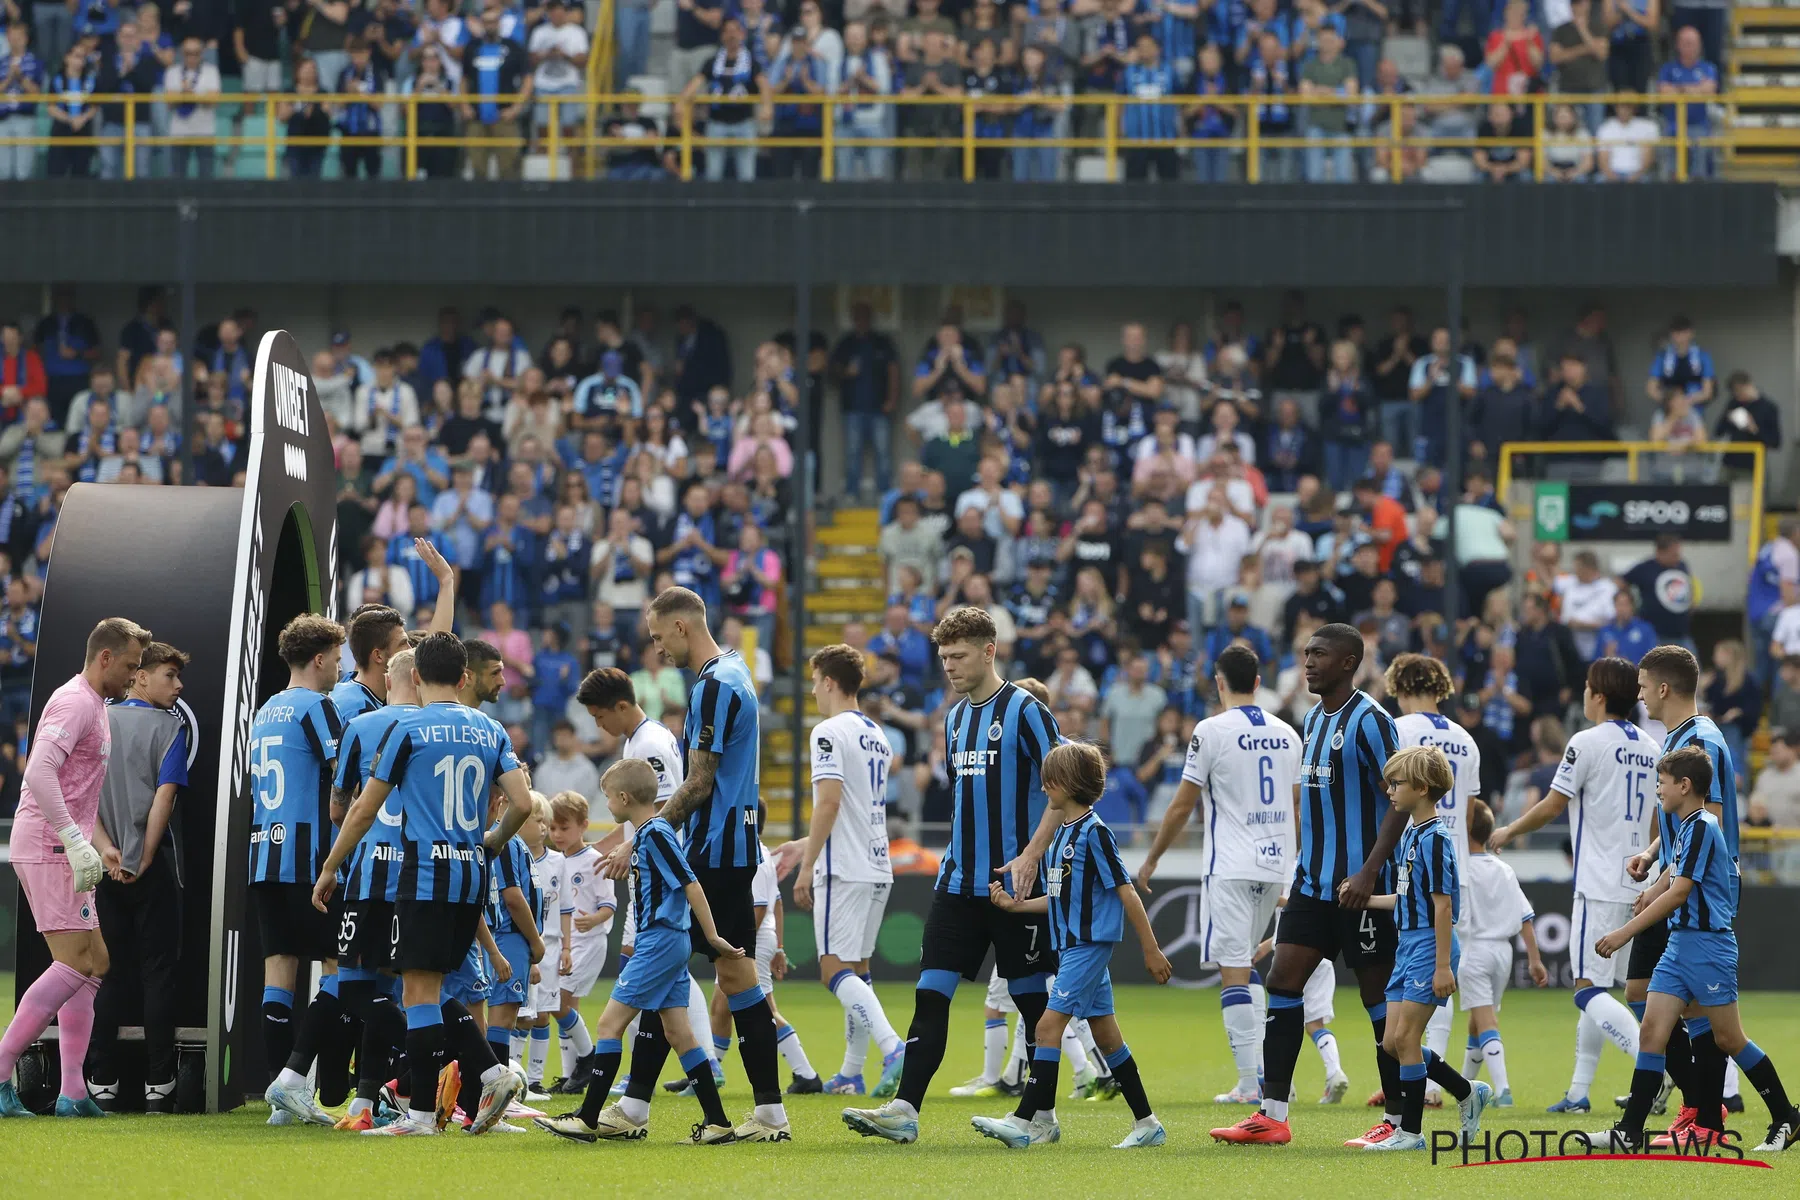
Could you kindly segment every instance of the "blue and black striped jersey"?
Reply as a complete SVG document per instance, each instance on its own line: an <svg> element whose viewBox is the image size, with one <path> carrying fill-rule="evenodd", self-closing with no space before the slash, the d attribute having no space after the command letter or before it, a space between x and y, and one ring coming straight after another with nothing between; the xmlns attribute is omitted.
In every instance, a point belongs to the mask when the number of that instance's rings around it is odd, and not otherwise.
<svg viewBox="0 0 1800 1200"><path fill-rule="evenodd" d="M1396 850L1397 873L1395 919L1399 931L1427 930L1433 928L1435 913L1433 895L1448 895L1451 900L1451 924L1460 918L1460 881L1455 850L1451 837L1441 818L1435 815L1423 823L1409 823L1403 832Z"/></svg>
<svg viewBox="0 0 1800 1200"><path fill-rule="evenodd" d="M490 790L497 779L520 767L505 729L486 714L453 702L436 702L408 712L394 728L380 754L372 776L390 785L399 796L404 856L396 898L479 904L488 900L483 842Z"/></svg>
<svg viewBox="0 0 1800 1200"><path fill-rule="evenodd" d="M705 750L720 756L710 799L686 818L683 831L689 861L696 867L755 867L762 859L757 823L760 752L759 714L755 683L740 653L727 649L704 664L691 691L683 732L684 751Z"/></svg>
<svg viewBox="0 0 1800 1200"><path fill-rule="evenodd" d="M1739 891L1738 867L1726 844L1722 821L1702 807L1678 823L1673 874L1693 880L1688 896L1669 918L1668 925L1675 930L1721 933L1731 932Z"/></svg>
<svg viewBox="0 0 1800 1200"><path fill-rule="evenodd" d="M489 885L486 916L491 932L497 936L507 933L519 932L502 894L508 888L519 888L530 912L538 912L537 888L531 876L529 851L522 838L515 836L499 849L488 856Z"/></svg>
<svg viewBox="0 0 1800 1200"><path fill-rule="evenodd" d="M1099 816L1091 811L1057 828L1046 854L1044 876L1048 894L1052 947L1060 952L1080 943L1117 942L1124 937L1124 906L1116 890L1132 880L1121 859L1113 833Z"/></svg>
<svg viewBox="0 0 1800 1200"><path fill-rule="evenodd" d="M684 932L689 928L691 912L684 888L696 878L692 867L684 856L674 828L659 815L643 825L633 837L630 880L633 909L640 933L650 926L661 926Z"/></svg>
<svg viewBox="0 0 1800 1200"><path fill-rule="evenodd" d="M400 809L397 794L390 793L377 813L375 821L347 858L340 872L347 900L394 900L403 856ZM417 706L385 706L362 713L345 724L341 740L334 786L349 793L349 803L353 803L370 777L386 739L402 717Z"/></svg>
<svg viewBox="0 0 1800 1200"><path fill-rule="evenodd" d="M936 890L967 896L986 896L996 869L1017 857L1034 835L1048 800L1041 787L1040 768L1045 755L1062 739L1055 719L1043 704L1008 681L979 706L966 698L953 705L946 717L946 735L953 804L952 834L936 882Z"/></svg>
<svg viewBox="0 0 1800 1200"><path fill-rule="evenodd" d="M1303 722L1304 753L1300 773L1299 845L1293 891L1334 904L1339 885L1364 866L1391 806L1381 774L1398 741L1394 720L1366 693L1358 689L1335 713L1327 713L1321 702L1308 711ZM1387 891L1391 864L1382 864L1376 885L1377 892Z"/></svg>
<svg viewBox="0 0 1800 1200"><path fill-rule="evenodd" d="M1698 714L1679 724L1668 732L1662 748L1663 755L1690 745L1700 745L1707 753L1713 766L1713 779L1708 801L1721 806L1718 822L1731 858L1735 861L1739 853L1738 827L1739 817L1735 770L1730 751L1717 725L1711 717ZM1657 811L1661 841L1661 856L1664 863L1674 863L1673 850L1678 834L1676 818L1658 806Z"/></svg>
<svg viewBox="0 0 1800 1200"><path fill-rule="evenodd" d="M250 883L290 883L314 881L335 837L329 813L332 773L343 725L328 694L292 686L270 698L258 711L251 726L251 790L255 798L250 839Z"/></svg>
<svg viewBox="0 0 1800 1200"><path fill-rule="evenodd" d="M358 716L383 707L385 702L364 684L352 677L340 680L331 693L331 698L338 711L340 718L346 725Z"/></svg>

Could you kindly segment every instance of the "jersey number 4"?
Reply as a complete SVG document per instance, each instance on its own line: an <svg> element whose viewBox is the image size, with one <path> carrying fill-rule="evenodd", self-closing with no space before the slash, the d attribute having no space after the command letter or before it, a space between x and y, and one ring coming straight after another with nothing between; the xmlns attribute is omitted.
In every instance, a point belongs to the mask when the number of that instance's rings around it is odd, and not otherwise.
<svg viewBox="0 0 1800 1200"><path fill-rule="evenodd" d="M482 797L475 794L480 788L484 775L482 760L478 756L468 755L459 759L443 758L434 769L433 774L443 777L443 826L447 833L457 828L471 832L482 828Z"/></svg>

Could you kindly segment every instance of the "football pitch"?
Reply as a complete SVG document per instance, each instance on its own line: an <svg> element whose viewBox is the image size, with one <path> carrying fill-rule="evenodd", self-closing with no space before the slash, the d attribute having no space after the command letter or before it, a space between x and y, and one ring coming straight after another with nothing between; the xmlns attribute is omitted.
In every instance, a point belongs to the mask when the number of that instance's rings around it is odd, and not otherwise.
<svg viewBox="0 0 1800 1200"><path fill-rule="evenodd" d="M837 1115L857 1098L807 1095L790 1099L793 1143L704 1149L681 1144L698 1113L692 1099L658 1095L647 1142L582 1146L538 1133L409 1141L364 1138L315 1128L269 1128L260 1102L223 1116L118 1116L91 1122L37 1119L0 1122L0 1196L243 1197L253 1200L337 1196L559 1196L810 1197L915 1196L992 1198L1210 1196L1389 1198L1415 1195L1504 1197L1621 1196L1651 1188L1693 1196L1800 1195L1800 1154L1768 1170L1663 1160L1453 1167L1449 1155L1433 1165L1428 1154L1366 1154L1340 1146L1372 1123L1363 1101L1377 1085L1367 1023L1354 991L1339 990L1334 1023L1353 1090L1341 1107L1317 1106L1323 1075L1310 1042L1301 1049L1293 1144L1285 1147L1230 1147L1213 1144L1206 1132L1250 1111L1209 1102L1234 1082L1215 991L1119 987L1119 1018L1170 1141L1163 1148L1126 1152L1109 1148L1130 1129L1124 1101L1059 1103L1062 1142L1017 1153L974 1133L968 1117L1010 1111L1010 1100L950 1100L944 1092L980 1070L983 989L965 985L955 1001L950 1048L923 1113L921 1142L906 1147L856 1137ZM1551 1117L1542 1110L1563 1093L1572 1061L1575 1011L1568 992L1509 992L1502 1021L1515 1108L1490 1110L1483 1129L1524 1131L1530 1142L1509 1135L1499 1147L1506 1158L1557 1153L1557 1134L1603 1128L1615 1118L1611 1097L1629 1084L1628 1061L1610 1048L1601 1065L1593 1114ZM790 979L776 994L783 1013L800 1031L815 1067L828 1077L842 1054L841 1009L818 983ZM1745 1026L1800 1092L1800 1004L1793 995L1761 992L1744 999ZM735 1055L727 1064L726 1108L735 1121L749 1109L749 1096ZM1730 1122L1748 1147L1760 1142L1767 1118L1753 1092L1746 1113ZM903 1033L911 1012L911 990L892 983L878 989L893 1021ZM1453 1113L1427 1110L1426 1133L1453 1128ZM0 974L0 1023L11 1016L11 978ZM590 1022L604 1000L599 990L586 1007ZM574 1102L558 1096L547 1110L565 1112ZM1458 1062L1463 1039L1459 1028L1449 1056ZM1545 1150L1537 1131L1554 1131Z"/></svg>

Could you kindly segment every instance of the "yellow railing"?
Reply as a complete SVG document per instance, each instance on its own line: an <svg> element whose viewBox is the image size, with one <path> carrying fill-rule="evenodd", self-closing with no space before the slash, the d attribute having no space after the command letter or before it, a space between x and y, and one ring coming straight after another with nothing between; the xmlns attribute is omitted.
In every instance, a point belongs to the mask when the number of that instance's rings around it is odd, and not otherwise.
<svg viewBox="0 0 1800 1200"><path fill-rule="evenodd" d="M1350 149L1376 152L1395 183L1405 180L1406 152L1512 148L1532 151L1531 177L1545 178L1546 150L1558 143L1547 119L1553 106L1634 103L1655 117L1672 108L1675 128L1654 140L1656 149L1673 148L1675 179L1687 180L1691 148L1725 148L1732 140L1724 134L1698 135L1688 130L1687 105L1664 97L1621 95L1429 96L1416 94L1380 97L1284 96L1274 99L1287 108L1386 109L1386 134L1309 139L1303 129L1275 135L1264 129L1270 97L1204 97L1204 105L1234 114L1238 137L1143 139L1125 136L1125 110L1150 106L1192 108L1202 98L1186 95L1147 99L1114 95L913 97L779 96L776 104L822 108L822 132L806 137L757 137L758 147L821 150L820 174L828 182L835 175L835 150L845 148L959 150L962 178L976 179L979 151L1025 149L1098 152L1104 158L1107 178L1117 179L1120 156L1141 150L1244 152L1244 179L1261 182L1263 152ZM135 176L135 148L189 146L261 149L266 178L277 177L281 149L288 147L372 146L403 149L407 177L414 175L419 148L523 148L524 136L424 137L417 130L420 104L513 103L517 97L383 95L353 102L337 95L87 96L87 104L124 104L123 135L81 138L80 145L122 146L125 178ZM552 114L545 140L553 179L561 150L582 151L588 176L596 176L606 150L646 148L642 140L598 137L595 132L600 109L627 102L662 106L673 115L675 126L663 145L678 152L681 178L692 179L695 149L743 147L742 140L708 138L696 128L704 120L705 103L688 104L679 98L610 94L602 86L612 71L611 4L604 3L589 70L590 95L537 98ZM277 105L290 102L365 103L402 112L402 132L391 136L287 138L275 119ZM1511 139L1437 138L1402 133L1406 111L1483 106L1501 101L1531 109L1532 136ZM929 136L848 137L837 125L837 109L874 104L892 108L947 107L958 110L960 129ZM237 110L246 105L262 107L266 127L260 136L170 136L149 133L152 107L179 103ZM1098 136L1051 138L988 136L977 134L978 110L1031 108L1098 112ZM569 104L587 105L584 132L575 139L562 134L556 112ZM70 145L67 137L0 138L0 147ZM1784 102L1800 105L1800 89L1794 89ZM37 98L40 107L55 103L54 95ZM1770 103L1766 89L1759 89L1757 103ZM1712 98L1729 107L1730 95ZM1597 156L1608 149L1589 143Z"/></svg>
<svg viewBox="0 0 1800 1200"><path fill-rule="evenodd" d="M1761 443L1700 442L1676 443L1643 441L1627 442L1588 441L1584 442L1530 442L1504 443L1501 447L1495 481L1497 497L1516 518L1531 519L1530 509L1515 511L1510 498L1514 457L1520 455L1603 455L1626 460L1628 469L1627 482L1639 483L1641 458L1646 453L1671 454L1730 454L1751 456L1751 497L1747 512L1733 512L1734 520L1748 520L1749 536L1748 557L1753 565L1763 539L1766 447Z"/></svg>

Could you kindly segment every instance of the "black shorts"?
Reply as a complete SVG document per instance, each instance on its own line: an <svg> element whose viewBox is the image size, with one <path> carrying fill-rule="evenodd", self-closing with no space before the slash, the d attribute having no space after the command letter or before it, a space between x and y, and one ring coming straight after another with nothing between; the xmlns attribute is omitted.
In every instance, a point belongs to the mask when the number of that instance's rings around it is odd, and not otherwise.
<svg viewBox="0 0 1800 1200"><path fill-rule="evenodd" d="M425 971L447 974L461 967L475 938L482 911L480 904L400 898L393 902L394 936L391 967L398 971Z"/></svg>
<svg viewBox="0 0 1800 1200"><path fill-rule="evenodd" d="M990 945L994 951L995 968L1000 977L1011 981L1042 973L1056 973L1059 957L1051 945L1048 913L1009 913L995 907L986 897L970 897L936 890L924 926L920 970L950 970L970 981L977 979Z"/></svg>
<svg viewBox="0 0 1800 1200"><path fill-rule="evenodd" d="M1658 922L1633 937L1625 980L1649 980L1668 946L1669 930L1666 922Z"/></svg>
<svg viewBox="0 0 1800 1200"><path fill-rule="evenodd" d="M398 922L393 903L379 900L344 900L337 930L337 956L340 966L372 970L392 968L398 937Z"/></svg>
<svg viewBox="0 0 1800 1200"><path fill-rule="evenodd" d="M249 886L257 921L263 956L292 956L304 961L326 961L336 955L335 927L333 914L319 912L312 903L313 885L305 883L257 883Z"/></svg>
<svg viewBox="0 0 1800 1200"><path fill-rule="evenodd" d="M1277 921L1276 944L1290 943L1316 949L1327 962L1341 956L1346 967L1354 970L1367 966L1391 967L1397 951L1397 930L1392 914L1383 910L1357 910L1292 892Z"/></svg>
<svg viewBox="0 0 1800 1200"><path fill-rule="evenodd" d="M695 867L694 872L705 896L718 934L731 945L743 950L746 956L754 956L757 932L757 924L752 888L757 868L753 867ZM708 942L699 922L690 921L690 941L693 951L712 961L719 957L718 951Z"/></svg>

